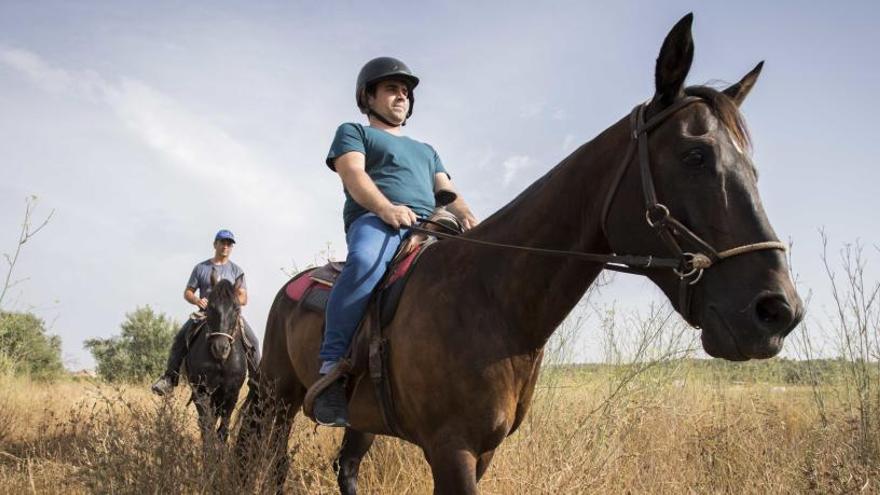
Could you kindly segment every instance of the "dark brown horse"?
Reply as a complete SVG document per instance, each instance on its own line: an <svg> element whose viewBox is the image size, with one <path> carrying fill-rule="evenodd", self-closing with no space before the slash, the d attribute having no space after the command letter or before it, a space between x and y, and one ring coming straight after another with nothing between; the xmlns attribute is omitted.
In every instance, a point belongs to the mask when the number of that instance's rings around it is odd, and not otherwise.
<svg viewBox="0 0 880 495"><path fill-rule="evenodd" d="M243 279L239 277L234 284L228 280L212 281L212 287L206 312L204 327L191 344L185 360L186 376L192 390L192 401L196 406L203 440L207 441L219 419L219 426L215 433L222 443L226 441L230 420L246 375L246 353L244 348L241 309L237 295Z"/></svg>
<svg viewBox="0 0 880 495"><path fill-rule="evenodd" d="M710 355L730 360L768 358L780 352L785 337L801 320L803 308L789 275L785 254L762 208L745 130L738 108L755 83L761 65L723 92L704 87L683 87L694 54L689 14L667 36L657 61L654 98L577 150L464 238L529 247L606 254L655 255L629 263L664 291L677 310L693 325L701 329L703 347ZM545 343L604 267L577 257L549 256L452 240L437 244L423 255L407 286L394 319L385 330L390 343L389 371L399 426L407 440L421 447L433 473L435 494L473 494L497 447L520 425L530 405ZM291 423L308 387L318 378L322 317L289 300L281 290L276 298L268 319L261 370L267 385L272 385L271 403L285 405L271 433L285 452ZM391 434L382 419L371 382L363 379L354 391L350 404L350 422L337 463L341 491L354 494L359 463L377 434ZM277 464L277 480L282 483L288 466ZM268 397L252 397L251 405L258 409Z"/></svg>

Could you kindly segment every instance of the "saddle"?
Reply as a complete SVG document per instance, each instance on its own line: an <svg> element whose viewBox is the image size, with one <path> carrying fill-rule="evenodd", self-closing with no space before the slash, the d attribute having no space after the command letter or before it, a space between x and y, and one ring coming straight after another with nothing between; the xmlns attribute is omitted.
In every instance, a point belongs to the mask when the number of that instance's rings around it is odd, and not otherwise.
<svg viewBox="0 0 880 495"><path fill-rule="evenodd" d="M372 380L376 386L383 417L390 430L400 436L394 420L386 369L387 341L382 335L382 329L391 322L410 274L422 254L437 241L437 237L418 231L409 236L398 248L382 281L374 292L364 320L372 317L375 321L368 336L363 331L364 321L360 325L346 356L333 371L315 382L306 394L303 405L304 414L313 419L314 399L320 392L336 380L344 376L356 378L347 381L349 397L361 375L368 371ZM332 261L322 266L301 272L284 287L287 297L300 303L303 308L324 314L330 291L344 266L342 262ZM439 207L424 225L425 230L439 231L459 234L464 230L454 215Z"/></svg>
<svg viewBox="0 0 880 495"><path fill-rule="evenodd" d="M426 248L435 242L437 238L424 233L413 233L401 244L393 257L385 277L378 287L376 292L384 292L382 311L382 325L388 324L393 316L409 272ZM330 261L324 265L306 270L295 276L285 287L285 293L291 300L299 302L304 308L324 314L331 290L345 265L344 261ZM461 233L462 228L455 216L444 209L439 209L427 220L427 230Z"/></svg>

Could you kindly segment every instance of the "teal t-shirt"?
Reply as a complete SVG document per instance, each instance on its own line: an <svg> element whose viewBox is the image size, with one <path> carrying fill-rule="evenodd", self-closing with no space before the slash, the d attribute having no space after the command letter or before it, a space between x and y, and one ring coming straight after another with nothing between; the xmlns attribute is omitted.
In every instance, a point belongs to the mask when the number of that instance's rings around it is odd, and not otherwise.
<svg viewBox="0 0 880 495"><path fill-rule="evenodd" d="M404 136L398 136L379 129L354 123L343 123L338 128L326 160L328 167L335 171L334 160L347 152L359 152L365 155L365 170L378 188L392 203L409 207L419 216L429 216L435 207L434 192L434 178L436 173L447 173L436 151L429 145ZM346 198L343 212L344 222L346 232L353 221L368 211L356 202L347 190L343 190Z"/></svg>

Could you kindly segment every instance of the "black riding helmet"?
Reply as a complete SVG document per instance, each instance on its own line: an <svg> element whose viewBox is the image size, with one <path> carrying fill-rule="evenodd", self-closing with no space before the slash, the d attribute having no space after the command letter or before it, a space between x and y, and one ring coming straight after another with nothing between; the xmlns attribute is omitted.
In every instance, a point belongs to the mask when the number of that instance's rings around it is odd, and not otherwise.
<svg viewBox="0 0 880 495"><path fill-rule="evenodd" d="M360 71L357 79L356 94L356 101L361 112L368 115L372 113L367 104L367 88L385 79L398 78L406 82L409 90L408 95L410 104L407 119L412 115L414 104L414 88L419 84L419 78L415 76L405 63L393 57L378 57L366 63ZM385 120L377 115L383 121Z"/></svg>

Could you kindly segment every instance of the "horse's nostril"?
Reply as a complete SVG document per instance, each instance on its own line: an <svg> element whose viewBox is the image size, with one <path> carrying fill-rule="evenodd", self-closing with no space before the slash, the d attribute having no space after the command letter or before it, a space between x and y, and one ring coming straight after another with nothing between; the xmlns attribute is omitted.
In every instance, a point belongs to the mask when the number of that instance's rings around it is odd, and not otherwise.
<svg viewBox="0 0 880 495"><path fill-rule="evenodd" d="M778 305L773 299L769 301L760 301L757 305L756 309L759 320L763 323L772 323L778 320L779 314L780 313Z"/></svg>
<svg viewBox="0 0 880 495"><path fill-rule="evenodd" d="M768 295L758 299L755 304L755 317L758 324L767 331L775 333L789 328L794 318L794 313L785 298L779 295Z"/></svg>

